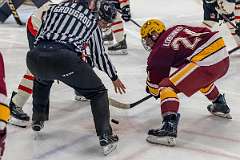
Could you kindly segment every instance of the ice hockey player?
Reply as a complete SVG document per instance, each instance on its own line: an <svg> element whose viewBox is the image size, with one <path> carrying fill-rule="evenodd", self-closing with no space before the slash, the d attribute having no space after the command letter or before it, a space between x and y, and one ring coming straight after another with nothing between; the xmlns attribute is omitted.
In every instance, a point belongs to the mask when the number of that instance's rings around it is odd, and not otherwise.
<svg viewBox="0 0 240 160"><path fill-rule="evenodd" d="M86 44L88 44L92 60L96 67L106 73L112 81L116 92L125 93L125 86L118 77L115 67L114 67L104 49L101 29L99 28L98 21L103 25L106 17L108 21L113 18L113 13L115 13L115 8L111 8L108 3L104 2L100 4L99 15L99 20L87 7L89 4L82 1L74 0L69 0L53 6L47 11L44 17L42 25L36 40L36 47L28 52L27 57L27 65L29 69L35 76L33 88L33 105L32 128L35 131L40 131L44 125L44 121L48 120L48 116L45 111L49 105L49 95L51 86L54 80L59 80L73 88L82 95L89 99L91 107L97 134L105 156L114 150L115 150L118 140L118 136L113 134L109 119L110 115L107 90L100 79L89 64L79 58L85 50Z"/></svg>
<svg viewBox="0 0 240 160"><path fill-rule="evenodd" d="M18 90L17 92L13 91L12 94L9 105L11 112L11 117L8 123L18 126L22 127L26 127L29 123L30 117L22 110L23 106L27 101L31 95L32 93L33 83L34 77L28 69L27 71L23 76L18 86ZM50 1L46 3L33 13L28 19L26 29L27 27L27 36L30 50L34 48L34 45L35 37L37 34L42 22L42 16L45 11L49 8L51 4L54 4Z"/></svg>
<svg viewBox="0 0 240 160"><path fill-rule="evenodd" d="M18 86L18 90L17 92L13 91L12 94L9 105L10 107L11 113L11 117L9 121L9 123L20 127L25 127L29 125L30 117L23 111L23 107L31 95L32 93L33 83L34 77L28 69L27 71L23 76ZM49 1L46 3L38 9L28 18L27 25L27 36L29 44L29 48L32 49L34 48L34 44L35 38L36 37L42 23L42 18L44 13L48 10L50 6L61 2L59 1ZM75 93L75 100L82 101L86 101L87 99L76 92Z"/></svg>
<svg viewBox="0 0 240 160"><path fill-rule="evenodd" d="M109 46L108 49L109 54L116 55L121 54L119 55L124 55L128 54L127 49L126 35L124 31L124 22L122 21L128 22L131 18L130 5L129 0L105 0L108 2L112 4L116 7L118 11L113 21L105 30L105 34L103 38L106 44L113 44L113 45ZM113 43L114 41L115 38L116 43L114 44Z"/></svg>
<svg viewBox="0 0 240 160"><path fill-rule="evenodd" d="M203 0L203 5L204 17L203 24L209 28L211 29L212 28L218 24L219 24L219 22L223 20L226 24L237 45L240 46L240 0ZM221 15L223 15L227 17L233 24L237 26L238 29L234 28L231 23L225 20Z"/></svg>
<svg viewBox="0 0 240 160"><path fill-rule="evenodd" d="M225 46L224 41L219 32L211 32L208 28L202 27L195 27L184 25L176 25L166 30L164 23L157 19L150 19L143 24L141 28L141 36L146 45L152 49L147 62L147 82L146 91L161 100L161 111L163 119L162 128L158 129L150 129L148 133L147 141L151 143L173 146L176 144L177 128L180 116L178 112L179 108L179 100L177 94L182 93L189 97L199 90L203 94L213 103L206 107L209 112L215 115L231 119L230 110L225 100L224 95L219 93L218 89L215 85L214 82L226 74L229 66L229 57ZM170 74L171 67L178 68L175 72Z"/></svg>
<svg viewBox="0 0 240 160"><path fill-rule="evenodd" d="M5 81L5 76L4 63L3 58L1 52L0 55L0 160L1 160L5 149L5 141L7 133L7 123L10 115L10 111L8 106L7 105L6 100L7 102L7 93Z"/></svg>

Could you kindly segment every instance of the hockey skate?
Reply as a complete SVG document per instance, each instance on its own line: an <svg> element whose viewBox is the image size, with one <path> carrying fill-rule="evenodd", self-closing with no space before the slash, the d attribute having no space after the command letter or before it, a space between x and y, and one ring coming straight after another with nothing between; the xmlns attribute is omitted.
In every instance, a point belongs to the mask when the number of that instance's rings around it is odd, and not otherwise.
<svg viewBox="0 0 240 160"><path fill-rule="evenodd" d="M30 117L25 113L24 112L22 109L22 107L20 107L14 104L14 101L13 103L12 99L17 93L13 91L12 94L11 99L9 105L11 113L11 116L9 120L9 123L16 126L25 128L26 127L30 124L29 123Z"/></svg>
<svg viewBox="0 0 240 160"><path fill-rule="evenodd" d="M112 45L114 41L113 35L112 31L110 34L105 34L103 37L104 46L105 45Z"/></svg>
<svg viewBox="0 0 240 160"><path fill-rule="evenodd" d="M213 104L207 106L208 111L214 115L217 116L229 119L232 119L232 116L230 114L230 110L227 104L226 105L226 101L223 93L223 95L220 94L216 101L213 102Z"/></svg>
<svg viewBox="0 0 240 160"><path fill-rule="evenodd" d="M44 121L39 120L37 121L32 121L32 130L35 131L39 132L40 130L44 128Z"/></svg>
<svg viewBox="0 0 240 160"><path fill-rule="evenodd" d="M178 113L176 114L172 114L165 116L162 123L163 123L163 125L161 129L151 129L149 130L147 139L146 139L149 143L158 144L170 146L174 146L176 145L177 129L178 123L180 116L180 114Z"/></svg>
<svg viewBox="0 0 240 160"><path fill-rule="evenodd" d="M7 134L7 128L5 127L4 129L0 129L0 160L1 160L1 158L3 155L5 148L5 141Z"/></svg>
<svg viewBox="0 0 240 160"><path fill-rule="evenodd" d="M119 139L117 135L112 135L104 134L99 137L99 141L103 151L103 153L105 156L112 152L116 149L117 145L117 143Z"/></svg>
<svg viewBox="0 0 240 160"><path fill-rule="evenodd" d="M121 41L117 43L112 46L108 47L108 51L110 55L126 55L128 54L127 50L126 35L124 35L124 39Z"/></svg>

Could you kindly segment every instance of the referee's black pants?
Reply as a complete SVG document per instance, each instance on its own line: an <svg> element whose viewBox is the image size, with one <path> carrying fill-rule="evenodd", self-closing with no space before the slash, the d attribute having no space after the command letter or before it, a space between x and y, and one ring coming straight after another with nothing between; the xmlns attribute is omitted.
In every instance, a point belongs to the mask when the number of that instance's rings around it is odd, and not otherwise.
<svg viewBox="0 0 240 160"><path fill-rule="evenodd" d="M59 80L73 88L79 93L84 96L88 99L90 99L91 108L94 119L95 127L98 136L105 133L112 134L112 129L110 125L110 115L108 97L107 90L104 85L100 79L96 74L90 65L80 59L76 52L74 52L65 46L54 43L45 42L40 44L27 53L27 65L32 74L36 76L33 87L33 112L32 121L40 120L44 121L48 120L48 113L49 97L50 89L54 80Z"/></svg>

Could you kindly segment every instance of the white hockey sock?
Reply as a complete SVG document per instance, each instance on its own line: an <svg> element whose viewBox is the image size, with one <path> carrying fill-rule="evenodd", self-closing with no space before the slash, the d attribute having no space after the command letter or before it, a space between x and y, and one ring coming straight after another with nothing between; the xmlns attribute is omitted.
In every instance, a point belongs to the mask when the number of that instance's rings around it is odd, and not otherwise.
<svg viewBox="0 0 240 160"><path fill-rule="evenodd" d="M120 13L117 13L116 19L115 17L113 24L112 22L112 26L111 28L113 32L116 42L119 42L123 40L124 38L124 29L123 22L120 16Z"/></svg>
<svg viewBox="0 0 240 160"><path fill-rule="evenodd" d="M32 93L33 84L34 76L28 71L23 77L18 87L18 91L16 95L14 96L12 100L14 104L20 107L22 107L26 102L31 95Z"/></svg>

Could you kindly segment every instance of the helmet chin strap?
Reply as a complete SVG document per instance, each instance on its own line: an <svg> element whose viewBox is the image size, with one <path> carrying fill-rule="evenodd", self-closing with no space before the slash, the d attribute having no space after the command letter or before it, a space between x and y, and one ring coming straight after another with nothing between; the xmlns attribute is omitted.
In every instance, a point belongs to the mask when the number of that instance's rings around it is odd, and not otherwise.
<svg viewBox="0 0 240 160"><path fill-rule="evenodd" d="M155 34L151 35L149 33L148 38L152 39L150 40L153 41L155 43L156 43L160 35L159 34ZM145 50L148 50L146 51L151 52L151 47L150 47L147 45L145 40L143 38L142 40L142 44Z"/></svg>

